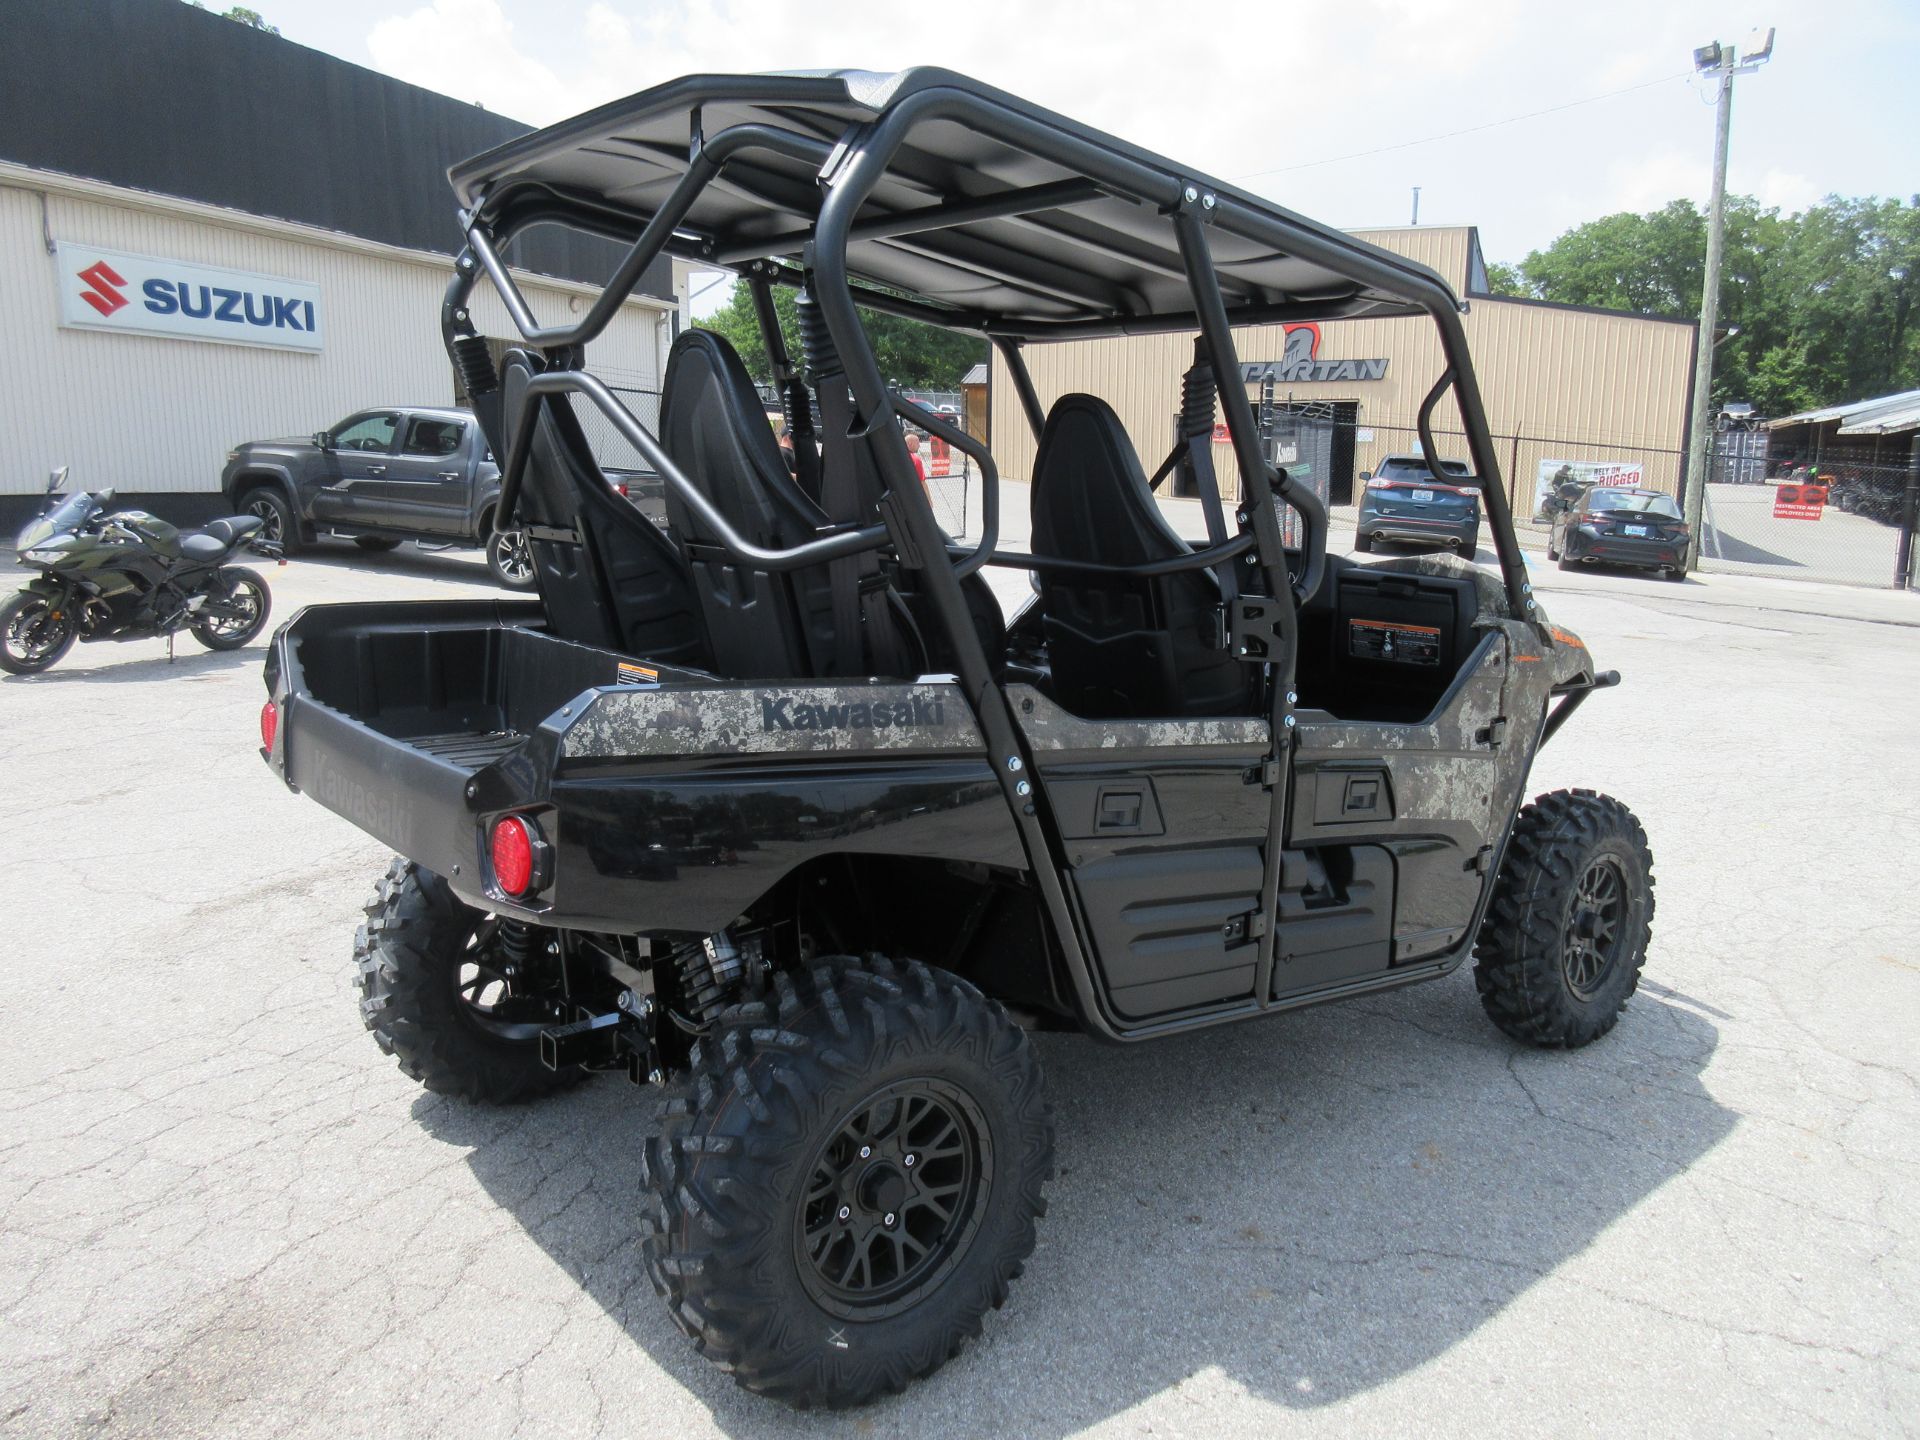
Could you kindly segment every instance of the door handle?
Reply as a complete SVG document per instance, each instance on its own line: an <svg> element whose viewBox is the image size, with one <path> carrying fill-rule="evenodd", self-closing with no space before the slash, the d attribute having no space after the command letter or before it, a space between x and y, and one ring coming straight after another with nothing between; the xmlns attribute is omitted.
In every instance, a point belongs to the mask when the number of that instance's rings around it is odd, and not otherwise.
<svg viewBox="0 0 1920 1440"><path fill-rule="evenodd" d="M383 475L388 467L382 466L369 466L366 473L370 476L374 476Z"/></svg>
<svg viewBox="0 0 1920 1440"><path fill-rule="evenodd" d="M438 478L452 480L456 480L462 478L462 472L457 470L449 470L445 471L437 472Z"/></svg>
<svg viewBox="0 0 1920 1440"><path fill-rule="evenodd" d="M1108 791L1101 792L1096 820L1096 830L1103 832L1138 829L1141 823L1144 792L1140 790Z"/></svg>

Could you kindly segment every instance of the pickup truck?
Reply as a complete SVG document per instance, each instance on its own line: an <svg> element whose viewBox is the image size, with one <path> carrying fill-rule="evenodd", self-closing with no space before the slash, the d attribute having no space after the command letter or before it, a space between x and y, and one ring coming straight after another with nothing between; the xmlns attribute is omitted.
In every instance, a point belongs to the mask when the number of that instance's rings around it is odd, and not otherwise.
<svg viewBox="0 0 1920 1440"><path fill-rule="evenodd" d="M497 533L492 522L500 485L498 465L470 411L450 408L384 407L360 411L313 435L243 443L229 452L220 487L235 511L261 518L264 538L278 542L289 555L325 534L344 535L366 550L389 550L406 539L444 548L484 546L488 568L500 584L519 591L533 587L533 573L523 537L518 531ZM657 523L664 523L664 508L657 476L607 471L610 484L631 498Z"/></svg>

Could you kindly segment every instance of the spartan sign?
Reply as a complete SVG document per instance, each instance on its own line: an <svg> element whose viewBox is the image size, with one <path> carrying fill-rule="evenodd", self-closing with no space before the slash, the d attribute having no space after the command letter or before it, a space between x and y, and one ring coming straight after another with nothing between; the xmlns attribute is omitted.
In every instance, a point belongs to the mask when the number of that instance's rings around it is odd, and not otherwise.
<svg viewBox="0 0 1920 1440"><path fill-rule="evenodd" d="M1274 361L1245 362L1241 366L1243 382L1255 385L1269 378L1277 382L1312 383L1335 381L1376 381L1384 379L1389 363L1387 358L1324 360L1318 357L1322 334L1317 322L1285 326L1282 358Z"/></svg>

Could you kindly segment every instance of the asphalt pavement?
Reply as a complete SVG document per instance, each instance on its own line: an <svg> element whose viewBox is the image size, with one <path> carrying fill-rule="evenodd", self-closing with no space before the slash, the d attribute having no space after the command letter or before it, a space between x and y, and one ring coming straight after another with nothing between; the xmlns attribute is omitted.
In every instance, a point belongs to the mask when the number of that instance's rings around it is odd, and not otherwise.
<svg viewBox="0 0 1920 1440"><path fill-rule="evenodd" d="M11 847L0 1086L0 1434L26 1436L1038 1436L1904 1435L1920 1427L1920 958L1913 894L1920 802L1912 723L1920 682L1920 598L1731 576L1668 582L1542 570L1544 603L1626 681L1589 703L1540 758L1533 789L1588 784L1620 796L1643 818L1656 856L1658 914L1643 988L1612 1036L1573 1055L1519 1049L1485 1021L1466 972L1435 985L1132 1049L1040 1037L1059 1128L1059 1172L1035 1260L979 1343L907 1395L851 1415L802 1416L737 1391L675 1332L643 1276L633 1241L641 1137L657 1098L612 1078L532 1106L490 1112L424 1094L360 1029L348 953L360 907L388 857L347 823L279 786L256 755L261 649L222 656L150 642L79 648L45 677L0 680L0 805ZM475 558L337 549L269 571L279 617L318 600L494 592Z"/></svg>

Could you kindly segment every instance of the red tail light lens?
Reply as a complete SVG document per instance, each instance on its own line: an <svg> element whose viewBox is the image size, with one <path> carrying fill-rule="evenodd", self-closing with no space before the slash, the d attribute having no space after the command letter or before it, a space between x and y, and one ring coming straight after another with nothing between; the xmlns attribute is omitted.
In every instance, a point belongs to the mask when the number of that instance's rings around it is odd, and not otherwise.
<svg viewBox="0 0 1920 1440"><path fill-rule="evenodd" d="M273 751L277 735L279 716L277 704L270 700L263 705L260 713L259 724L262 747L270 753Z"/></svg>
<svg viewBox="0 0 1920 1440"><path fill-rule="evenodd" d="M518 816L506 816L495 822L490 835L489 852L495 878L503 892L514 897L524 896L532 889L534 876L534 849L537 836L530 821Z"/></svg>

